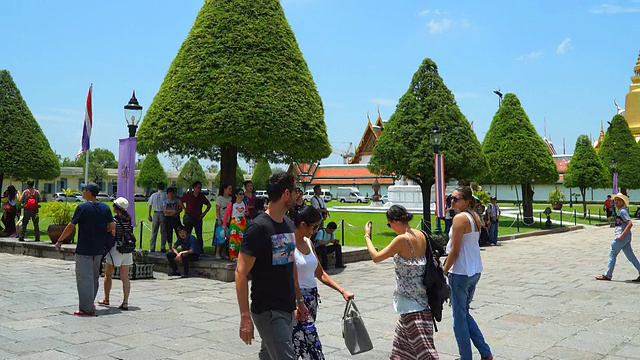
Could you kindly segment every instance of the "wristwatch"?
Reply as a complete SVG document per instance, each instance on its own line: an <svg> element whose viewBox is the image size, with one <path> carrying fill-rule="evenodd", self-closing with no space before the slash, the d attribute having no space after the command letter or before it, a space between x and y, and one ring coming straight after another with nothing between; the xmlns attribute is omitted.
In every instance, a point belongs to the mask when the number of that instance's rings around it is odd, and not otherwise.
<svg viewBox="0 0 640 360"><path fill-rule="evenodd" d="M304 298L302 297L300 298L296 298L296 303L302 303L304 302Z"/></svg>

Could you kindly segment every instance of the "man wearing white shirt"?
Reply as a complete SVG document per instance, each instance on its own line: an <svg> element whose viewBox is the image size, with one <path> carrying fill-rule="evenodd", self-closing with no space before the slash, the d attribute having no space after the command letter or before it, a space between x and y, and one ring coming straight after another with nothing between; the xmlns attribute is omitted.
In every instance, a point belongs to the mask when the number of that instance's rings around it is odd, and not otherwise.
<svg viewBox="0 0 640 360"><path fill-rule="evenodd" d="M326 206L323 196L321 186L316 184L313 188L314 192L314 196L311 199L311 206L312 206L321 212L323 220L320 225L320 229L324 228L324 221L327 217L329 213Z"/></svg>
<svg viewBox="0 0 640 360"><path fill-rule="evenodd" d="M156 243L158 232L160 229L161 239L161 249L165 250L167 239L164 227L164 205L167 199L167 197L164 191L165 184L159 183L157 192L152 194L148 201L148 219L152 224L152 233L150 239L150 252L156 252Z"/></svg>

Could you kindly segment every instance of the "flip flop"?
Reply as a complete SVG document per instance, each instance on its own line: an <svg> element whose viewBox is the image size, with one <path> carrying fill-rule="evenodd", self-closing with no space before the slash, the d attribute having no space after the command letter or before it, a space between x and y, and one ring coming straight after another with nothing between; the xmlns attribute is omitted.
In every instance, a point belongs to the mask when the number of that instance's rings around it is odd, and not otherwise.
<svg viewBox="0 0 640 360"><path fill-rule="evenodd" d="M76 311L72 314L78 316L96 316L96 312L95 311L91 312L85 311Z"/></svg>
<svg viewBox="0 0 640 360"><path fill-rule="evenodd" d="M110 304L108 299L101 299L103 300L99 300L98 303L100 305L107 306L111 305Z"/></svg>
<svg viewBox="0 0 640 360"><path fill-rule="evenodd" d="M119 309L124 310L122 311L127 311L128 309L128 304L126 303L122 303L119 307Z"/></svg>
<svg viewBox="0 0 640 360"><path fill-rule="evenodd" d="M604 275L603 275L596 277L596 280L610 281L611 279Z"/></svg>

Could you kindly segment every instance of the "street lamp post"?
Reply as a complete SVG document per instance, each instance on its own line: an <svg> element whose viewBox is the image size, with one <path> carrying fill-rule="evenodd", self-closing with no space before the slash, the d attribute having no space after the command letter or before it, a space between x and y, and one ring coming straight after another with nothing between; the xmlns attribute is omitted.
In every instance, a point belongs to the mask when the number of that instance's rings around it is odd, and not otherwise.
<svg viewBox="0 0 640 360"><path fill-rule="evenodd" d="M137 143L136 132L142 117L142 107L138 102L135 95L135 91L133 91L132 97L124 107L124 116L128 127L129 137L125 138L119 139L119 146L117 192L117 196L126 198L129 203L129 207L128 211L132 218L132 225L136 225L135 218L134 198L135 186L136 150Z"/></svg>
<svg viewBox="0 0 640 360"><path fill-rule="evenodd" d="M615 157L612 157L610 164L610 168L612 172L612 178L613 176L612 183L612 188L613 194L614 194L618 193L617 174L617 163Z"/></svg>
<svg viewBox="0 0 640 360"><path fill-rule="evenodd" d="M124 110L125 118L129 131L129 137L135 137L136 132L138 126L141 119L142 111L142 106L140 106L137 99L135 95L135 91L134 89L132 96L127 105L124 106Z"/></svg>
<svg viewBox="0 0 640 360"><path fill-rule="evenodd" d="M499 107L501 107L501 103L502 101L503 95L499 87L498 90L493 91L499 98Z"/></svg>
<svg viewBox="0 0 640 360"><path fill-rule="evenodd" d="M444 182L444 162L442 157L439 153L439 148L442 141L442 132L439 128L436 120L430 133L433 146L434 158L434 170L435 174L434 179L435 185L434 190L435 188L436 217L436 224L434 234L442 234L439 214L445 210L440 208L444 205L444 190L443 186Z"/></svg>

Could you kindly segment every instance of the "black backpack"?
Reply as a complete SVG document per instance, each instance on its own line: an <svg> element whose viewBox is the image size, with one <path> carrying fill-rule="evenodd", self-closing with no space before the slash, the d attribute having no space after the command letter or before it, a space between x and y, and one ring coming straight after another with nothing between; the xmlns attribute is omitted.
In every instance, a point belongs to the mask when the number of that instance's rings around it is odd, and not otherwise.
<svg viewBox="0 0 640 360"><path fill-rule="evenodd" d="M426 288L429 307L434 320L433 324L436 332L438 331L436 322L441 322L444 304L450 297L451 292L441 263L436 248L443 248L438 244L423 230L422 231L427 241L427 250L425 254L427 261L423 282Z"/></svg>
<svg viewBox="0 0 640 360"><path fill-rule="evenodd" d="M136 239L133 233L133 231L130 225L126 227L124 225L122 222L117 222L117 225L121 227L123 235L121 239L117 239L117 251L124 254L131 253L135 250L136 246Z"/></svg>

